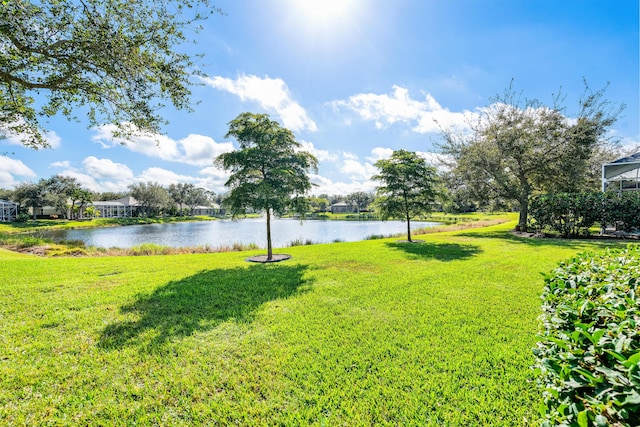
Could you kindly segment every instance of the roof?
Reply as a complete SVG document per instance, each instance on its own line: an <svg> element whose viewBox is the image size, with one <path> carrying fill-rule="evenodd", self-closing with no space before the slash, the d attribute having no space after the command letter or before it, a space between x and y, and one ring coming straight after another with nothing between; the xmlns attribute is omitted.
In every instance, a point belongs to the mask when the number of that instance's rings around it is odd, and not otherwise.
<svg viewBox="0 0 640 427"><path fill-rule="evenodd" d="M91 204L95 206L97 205L104 206L140 206L137 200L131 196L126 196L120 199L109 201L95 201Z"/></svg>
<svg viewBox="0 0 640 427"><path fill-rule="evenodd" d="M613 178L619 177L622 175L631 175L637 176L637 173L629 174L629 172L640 169L640 151L631 155L603 165L603 180L609 180Z"/></svg>
<svg viewBox="0 0 640 427"><path fill-rule="evenodd" d="M0 199L0 204L4 204L17 205L17 203L15 202L7 201L9 200Z"/></svg>

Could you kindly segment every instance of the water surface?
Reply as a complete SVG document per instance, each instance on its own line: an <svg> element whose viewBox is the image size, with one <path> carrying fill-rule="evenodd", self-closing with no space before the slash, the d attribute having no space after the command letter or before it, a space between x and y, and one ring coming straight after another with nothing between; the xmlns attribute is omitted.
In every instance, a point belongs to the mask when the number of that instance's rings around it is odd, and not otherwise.
<svg viewBox="0 0 640 427"><path fill-rule="evenodd" d="M228 220L182 222L178 223L139 225L89 229L61 230L54 233L55 238L70 240L81 240L90 246L107 248L116 247L127 248L147 243L173 247L202 246L218 247L231 245L235 243L248 244L254 243L261 247L266 247L266 220L262 218L236 221ZM382 235L387 236L406 232L406 223L398 221L364 221L310 220L302 222L292 219L274 219L272 223L272 243L275 248L288 246L294 241L325 243L336 241L359 241L373 235ZM433 222L417 222L412 222L412 231L421 228L433 227L440 224Z"/></svg>

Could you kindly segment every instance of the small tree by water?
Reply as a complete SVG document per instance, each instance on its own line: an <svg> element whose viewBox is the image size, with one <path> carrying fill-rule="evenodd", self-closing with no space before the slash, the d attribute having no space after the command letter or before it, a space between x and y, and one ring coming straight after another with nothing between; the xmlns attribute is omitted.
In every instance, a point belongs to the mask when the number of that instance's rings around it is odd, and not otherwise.
<svg viewBox="0 0 640 427"><path fill-rule="evenodd" d="M405 219L407 224L407 241L412 242L410 219L420 215L430 213L437 196L436 183L438 179L435 168L428 166L425 160L414 152L403 150L395 150L390 159L379 160L374 164L380 172L372 178L379 181L383 184L377 188L377 195L375 203L380 211L383 220L393 217Z"/></svg>
<svg viewBox="0 0 640 427"><path fill-rule="evenodd" d="M223 203L229 210L234 218L245 215L248 209L265 212L267 228L267 261L273 260L271 237L271 216L292 213L303 214L308 211L308 203L305 195L312 187L308 174L311 171L317 171L317 159L310 153L300 150L301 146L291 131L280 126L278 122L271 120L268 115L245 112L229 123L229 130L225 137L234 137L237 141L240 149L222 154L216 158L216 164L232 173L225 185L231 190Z"/></svg>

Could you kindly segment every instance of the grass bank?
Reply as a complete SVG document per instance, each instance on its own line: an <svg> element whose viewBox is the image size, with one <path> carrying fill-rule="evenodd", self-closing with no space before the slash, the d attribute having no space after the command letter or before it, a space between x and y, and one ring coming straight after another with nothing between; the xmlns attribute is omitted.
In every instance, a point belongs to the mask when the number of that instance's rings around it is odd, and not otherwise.
<svg viewBox="0 0 640 427"><path fill-rule="evenodd" d="M543 276L539 275L579 251L594 250L619 243L522 238L509 234L513 222L486 228L427 234L421 244L397 243L397 239L292 247L282 251L294 256L287 262L267 265L246 263L244 259L257 251L148 257L42 258L0 250L0 319L0 425L384 425L513 426L533 423L538 393L530 382Z"/></svg>

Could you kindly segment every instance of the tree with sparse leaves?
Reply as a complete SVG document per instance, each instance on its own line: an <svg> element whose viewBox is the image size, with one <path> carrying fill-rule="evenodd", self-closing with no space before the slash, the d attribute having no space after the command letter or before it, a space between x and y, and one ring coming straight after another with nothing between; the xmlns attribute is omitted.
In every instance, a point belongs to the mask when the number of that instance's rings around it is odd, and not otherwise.
<svg viewBox="0 0 640 427"><path fill-rule="evenodd" d="M256 114L244 112L229 123L229 130L226 136L235 138L239 146L238 150L222 154L216 158L216 164L232 174L225 184L230 190L223 204L228 207L233 217L244 216L249 208L266 213L267 241L267 261L273 260L271 237L271 215L283 215L289 213L305 214L308 210L308 204L305 195L312 187L308 174L317 170L317 159L311 154L300 149L301 145L295 138L291 131L280 126L278 122L271 120L267 114Z"/></svg>
<svg viewBox="0 0 640 427"><path fill-rule="evenodd" d="M377 187L375 204L378 208L383 219L394 218L401 218L407 221L407 240L412 243L410 219L432 212L435 203L439 194L437 188L438 176L435 168L428 165L424 159L415 153L401 149L394 151L389 159L378 160L374 165L379 169L379 173L372 178L383 185Z"/></svg>
<svg viewBox="0 0 640 427"><path fill-rule="evenodd" d="M86 112L90 127L110 123L119 127L119 136L128 136L137 131L158 132L165 121L158 111L167 101L179 109L190 109L190 78L201 73L195 65L196 56L179 51L179 46L190 39L189 32L198 31L200 22L218 11L208 0L58 0L54 1L2 0L0 6L0 136L19 136L24 145L34 148L47 147L43 125L45 119L59 113L74 121L79 111ZM41 104L36 98L43 96L46 101Z"/></svg>
<svg viewBox="0 0 640 427"><path fill-rule="evenodd" d="M519 208L519 228L526 229L528 216L529 197L533 194L543 192L576 192L584 190L592 169L592 158L611 143L608 133L624 106L613 105L604 99L604 89L592 93L585 82L585 92L580 101L578 113L574 119L569 119L564 113L560 97L556 97L552 107L543 106L538 100L521 100L518 94L509 86L504 95L494 98L492 104L483 109L476 122L472 123L471 133L444 130L442 151L454 159L452 172L464 183L468 192L477 200L503 200L517 203Z"/></svg>

